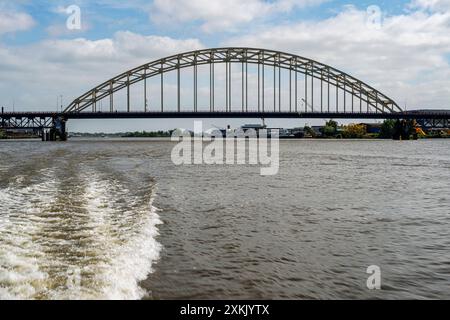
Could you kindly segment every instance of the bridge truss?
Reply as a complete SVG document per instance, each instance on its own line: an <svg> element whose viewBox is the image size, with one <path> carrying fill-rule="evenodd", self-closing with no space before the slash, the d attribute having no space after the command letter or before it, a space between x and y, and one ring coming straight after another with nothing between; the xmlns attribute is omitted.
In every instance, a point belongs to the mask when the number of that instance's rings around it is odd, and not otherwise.
<svg viewBox="0 0 450 320"><path fill-rule="evenodd" d="M41 136L43 140L49 140L53 141L59 138L62 140L67 140L66 127L66 122L68 119L65 115L56 113L44 112L17 112L10 113L0 112L0 130L10 131L21 130L31 131L35 134Z"/></svg>
<svg viewBox="0 0 450 320"><path fill-rule="evenodd" d="M140 111L147 112L180 112L187 111L182 96L182 71L189 70L193 91L193 100L192 107L189 111L198 112L207 108L207 112L269 112L354 113L385 113L402 112L401 108L389 97L365 83L335 68L307 58L278 51L250 48L218 48L193 51L175 55L151 62L125 72L99 85L77 98L65 109L65 113L79 113L85 111L99 112L99 104L107 100L108 112L117 112L114 95L124 89L126 93L126 112ZM143 96L139 108L132 107L131 88L139 83L143 84ZM147 82L153 78L159 78L159 97L149 97ZM165 92L165 77L170 73L176 73L176 85L171 87L175 92ZM203 95L208 91L209 96L208 107L199 101L199 88ZM199 68L208 68L207 79L199 79ZM149 110L149 99L159 99L159 106ZM176 102L170 106L164 102L167 96L176 96ZM219 90L221 96L226 98L219 102L217 98ZM198 86L208 81L209 85L201 87ZM250 94L251 89L256 89L254 94ZM248 71L251 66L257 66L252 70ZM239 96L237 100L235 94Z"/></svg>
<svg viewBox="0 0 450 320"><path fill-rule="evenodd" d="M58 115L47 114L43 114L35 113L37 114L30 113L26 113L22 114L18 113L4 113L0 115L0 128L5 130L12 129L22 128L31 130L35 130L50 129L54 127L54 120Z"/></svg>

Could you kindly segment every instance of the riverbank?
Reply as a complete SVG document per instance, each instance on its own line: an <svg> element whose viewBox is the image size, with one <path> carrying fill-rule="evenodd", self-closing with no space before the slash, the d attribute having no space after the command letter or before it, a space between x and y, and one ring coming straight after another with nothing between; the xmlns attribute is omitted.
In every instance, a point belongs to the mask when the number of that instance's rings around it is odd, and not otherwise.
<svg viewBox="0 0 450 320"><path fill-rule="evenodd" d="M41 139L41 137L34 135L26 135L28 134L20 135L12 135L0 134L0 140L20 140Z"/></svg>

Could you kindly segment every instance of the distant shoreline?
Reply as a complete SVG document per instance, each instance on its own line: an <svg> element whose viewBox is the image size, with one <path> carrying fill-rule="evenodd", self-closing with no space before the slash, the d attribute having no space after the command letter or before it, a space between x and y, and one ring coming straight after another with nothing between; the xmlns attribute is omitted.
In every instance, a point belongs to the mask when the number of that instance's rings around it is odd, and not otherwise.
<svg viewBox="0 0 450 320"><path fill-rule="evenodd" d="M136 137L132 136L128 137L112 135L112 136L107 135L103 137L101 136L73 136L68 138L73 141L82 140L100 140L104 139L131 140L165 140L170 141L170 137L165 136L157 137ZM306 137L302 138L294 137L280 137L279 140L290 141L295 141L293 140L303 141L301 140L309 141L313 140L318 141L382 141L384 140L389 141L393 139L377 138L370 137L356 138L338 138L316 137ZM31 141L42 140L38 137L8 137L6 138L1 138L0 141ZM450 139L450 137L444 137L434 136L432 137L423 137L417 140L445 140Z"/></svg>

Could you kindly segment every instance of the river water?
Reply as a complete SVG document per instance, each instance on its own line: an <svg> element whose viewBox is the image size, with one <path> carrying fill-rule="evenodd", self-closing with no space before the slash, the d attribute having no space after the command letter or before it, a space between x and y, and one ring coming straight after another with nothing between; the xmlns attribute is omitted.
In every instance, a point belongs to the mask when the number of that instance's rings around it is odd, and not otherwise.
<svg viewBox="0 0 450 320"><path fill-rule="evenodd" d="M411 142L379 141L331 141L305 140L280 142L280 172L274 176L261 176L258 166L226 166L210 165L174 166L170 157L174 143L161 140L72 140L66 143L43 143L35 141L0 141L0 299L340 299L450 298L450 140L427 140ZM369 290L366 285L368 266L377 265L381 270L381 290Z"/></svg>

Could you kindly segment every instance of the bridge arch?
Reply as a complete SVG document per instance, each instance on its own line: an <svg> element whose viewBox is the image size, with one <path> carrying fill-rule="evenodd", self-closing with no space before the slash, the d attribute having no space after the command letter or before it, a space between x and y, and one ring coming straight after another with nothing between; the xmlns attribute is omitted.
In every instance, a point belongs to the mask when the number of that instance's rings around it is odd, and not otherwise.
<svg viewBox="0 0 450 320"><path fill-rule="evenodd" d="M218 111L215 107L215 64L226 64L226 99L225 112L232 111L231 98L231 64L242 64L242 98L245 91L246 101L242 100L242 112L248 111L248 64L257 65L258 69L258 111L264 111L264 98L260 101L260 90L264 96L264 71L266 67L272 67L274 75L274 112L276 112L276 70L279 75L278 93L280 97L279 107L281 110L281 69L288 70L289 74L289 99L295 98L294 104L290 100L289 107L290 112L313 112L317 109L330 112L330 103L331 87L336 90L334 112L348 113L353 111L372 113L393 113L402 111L395 101L366 83L344 72L325 64L300 56L272 50L252 48L213 48L186 52L157 60L127 71L111 79L88 91L73 101L63 112L68 113L78 113L91 108L96 111L98 102L109 97L109 111L114 112L114 93L125 89L127 93L127 111L131 112L130 93L130 86L140 82L146 83L147 79L159 76L161 80L161 101L160 112L164 112L164 75L172 71L178 71L177 111L181 109L180 86L180 70L186 68L193 67L194 73L194 112L198 111L198 66L209 65L210 95L210 112ZM305 84L304 99L304 109L300 110L298 103L298 75L302 76ZM315 90L320 90L320 102L314 101ZM343 105L339 106L339 94L343 95L344 99ZM346 98L349 94L351 98L351 106L347 104ZM320 83L319 88L314 88L315 81ZM355 106L355 97L359 103ZM147 111L147 102L145 102L145 111ZM260 76L262 71L262 81Z"/></svg>

